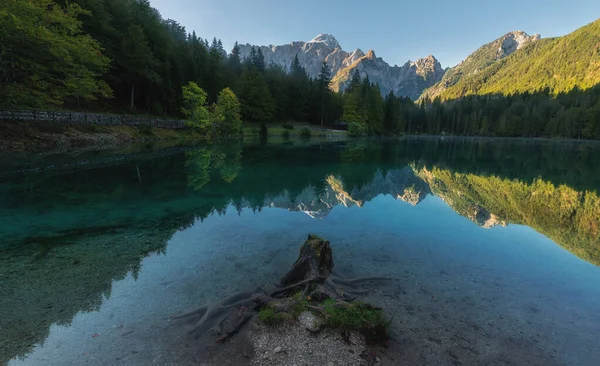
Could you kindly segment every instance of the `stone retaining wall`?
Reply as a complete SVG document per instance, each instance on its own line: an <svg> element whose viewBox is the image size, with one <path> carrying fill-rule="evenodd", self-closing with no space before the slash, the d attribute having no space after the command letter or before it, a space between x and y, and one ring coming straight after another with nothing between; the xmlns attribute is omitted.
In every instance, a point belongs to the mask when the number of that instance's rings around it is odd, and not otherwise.
<svg viewBox="0 0 600 366"><path fill-rule="evenodd" d="M185 127L185 122L182 120L171 119L149 118L131 116L127 116L100 114L77 112L63 112L35 110L0 110L0 120L7 121L38 122L51 122L60 124L71 125L91 124L96 125L118 125L139 126L143 125L162 128L173 129L180 129Z"/></svg>

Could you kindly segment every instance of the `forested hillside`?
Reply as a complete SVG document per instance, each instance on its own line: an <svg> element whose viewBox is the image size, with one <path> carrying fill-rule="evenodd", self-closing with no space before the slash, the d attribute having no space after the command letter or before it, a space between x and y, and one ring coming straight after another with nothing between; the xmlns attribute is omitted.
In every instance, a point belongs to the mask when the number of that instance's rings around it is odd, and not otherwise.
<svg viewBox="0 0 600 366"><path fill-rule="evenodd" d="M426 100L410 114L411 118L405 130L409 133L423 133L477 136L538 137L548 137L600 139L600 85L584 91L577 88L567 93L560 93L554 97L548 90L537 93L528 92L506 96L494 94L481 96L473 95L457 100L442 103L438 98L433 102Z"/></svg>
<svg viewBox="0 0 600 366"><path fill-rule="evenodd" d="M508 94L549 90L553 94L570 91L574 88L586 89L600 83L600 19L565 36L551 39L545 39L531 43L520 50L497 62L477 73L465 77L455 85L442 92L441 96L443 100L454 99L468 95L477 94Z"/></svg>
<svg viewBox="0 0 600 366"><path fill-rule="evenodd" d="M522 31L513 31L502 36L494 41L484 45L471 54L457 66L447 69L443 76L442 80L422 93L421 98L428 98L433 99L438 96L447 89L459 83L462 79L476 74L498 61L525 47L526 45L540 40L540 35L538 34L531 36Z"/></svg>

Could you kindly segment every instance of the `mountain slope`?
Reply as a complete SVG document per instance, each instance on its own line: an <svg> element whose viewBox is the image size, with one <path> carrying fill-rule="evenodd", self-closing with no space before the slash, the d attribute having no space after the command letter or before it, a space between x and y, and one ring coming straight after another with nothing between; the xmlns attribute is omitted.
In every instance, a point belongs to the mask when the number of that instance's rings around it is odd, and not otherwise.
<svg viewBox="0 0 600 366"><path fill-rule="evenodd" d="M513 31L481 47L470 55L458 65L447 70L441 81L425 91L422 95L433 99L448 88L458 83L464 77L476 74L489 66L531 43L540 40L540 35L538 34L531 36L522 31Z"/></svg>
<svg viewBox="0 0 600 366"><path fill-rule="evenodd" d="M249 44L240 45L240 55L242 58L249 57L252 47L260 47L265 59L266 64L274 63L288 69L296 55L298 56L300 63L311 77L315 77L319 74L323 61L326 59L334 76L341 68L348 66L364 55L363 51L358 49L351 53L344 51L334 37L328 34L319 34L318 36L307 42L296 41L285 45L271 46L253 46Z"/></svg>
<svg viewBox="0 0 600 366"><path fill-rule="evenodd" d="M507 94L538 91L547 88L554 93L569 91L575 87L586 89L600 83L600 19L565 36L532 42L509 56L494 63L477 73L465 76L456 83L439 94L444 100L459 98L466 95L477 94L491 94L496 93Z"/></svg>
<svg viewBox="0 0 600 366"><path fill-rule="evenodd" d="M406 96L415 101L422 93L427 88L434 84L442 78L444 71L436 58L431 55L413 62L409 61L402 66L391 66L381 59L376 57L374 51L369 51L369 53L355 61L354 63L338 71L332 81L332 90L337 91L344 90L349 84L356 69L362 77L368 76L370 81L378 84L383 94L388 94L391 90L398 96Z"/></svg>
<svg viewBox="0 0 600 366"><path fill-rule="evenodd" d="M287 69L297 54L300 63L311 77L318 77L323 60L328 63L333 77L332 82L332 88L336 91L344 90L356 69L362 77L368 76L371 81L377 83L384 95L392 91L397 95L417 99L427 87L431 86L442 78L444 71L438 61L432 55L414 62L409 61L402 66L391 66L382 59L375 56L375 52L371 50L365 54L362 50L358 49L352 52L344 51L337 40L329 34L321 34L307 42L296 41L289 44L276 46L259 46L267 64L274 63ZM253 46L249 44L240 45L240 54L242 58L249 56Z"/></svg>

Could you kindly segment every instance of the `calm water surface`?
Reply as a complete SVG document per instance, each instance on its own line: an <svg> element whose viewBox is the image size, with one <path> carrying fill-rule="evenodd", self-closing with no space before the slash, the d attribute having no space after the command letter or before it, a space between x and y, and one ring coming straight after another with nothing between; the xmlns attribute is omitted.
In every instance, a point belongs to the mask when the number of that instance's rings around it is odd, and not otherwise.
<svg viewBox="0 0 600 366"><path fill-rule="evenodd" d="M351 276L382 275L394 277L396 281L378 288L364 300L383 306L392 320L396 364L448 364L599 365L600 359L600 176L599 145L591 144L498 140L434 139L406 139L400 140L276 145L226 144L155 151L88 153L75 156L0 156L0 363L14 365L104 365L191 364L201 360L200 344L168 320L168 316L239 291L277 281L295 260L299 247L309 233L316 233L331 241L338 270Z"/></svg>

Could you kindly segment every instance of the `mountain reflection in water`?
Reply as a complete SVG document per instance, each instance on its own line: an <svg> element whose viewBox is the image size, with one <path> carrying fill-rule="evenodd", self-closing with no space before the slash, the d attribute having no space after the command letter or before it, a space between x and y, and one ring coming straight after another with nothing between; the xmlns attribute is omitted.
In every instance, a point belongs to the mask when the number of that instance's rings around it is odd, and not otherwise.
<svg viewBox="0 0 600 366"><path fill-rule="evenodd" d="M170 237L212 215L224 215L228 209L260 211L266 207L303 212L315 219L324 219L337 206L362 207L384 194L418 207L427 196L437 196L455 211L485 229L516 224L529 226L582 259L596 265L600 264L600 164L595 158L600 150L598 145L526 141L447 139L405 139L397 141L357 141L295 146L253 145L231 143L144 154L132 159L91 156L78 158L86 164L56 164L51 158L36 162L37 166L4 164L4 174L0 176L0 218L2 222L0 256L0 330L0 362L5 363L16 357L23 357L48 336L52 324L69 324L77 313L97 310L111 294L112 283L131 274L136 278L144 258L153 253L165 253Z"/></svg>

